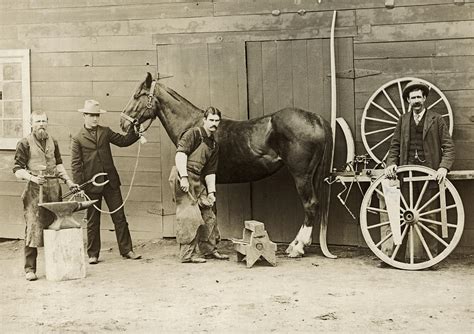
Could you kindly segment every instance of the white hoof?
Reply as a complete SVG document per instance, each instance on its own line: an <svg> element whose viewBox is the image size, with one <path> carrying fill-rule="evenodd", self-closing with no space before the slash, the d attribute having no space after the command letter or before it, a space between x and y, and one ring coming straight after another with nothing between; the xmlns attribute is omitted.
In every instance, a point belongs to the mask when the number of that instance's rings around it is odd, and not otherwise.
<svg viewBox="0 0 474 334"><path fill-rule="evenodd" d="M303 256L304 252L304 245L302 242L294 241L288 247L286 251L286 254L287 252L289 258L298 258Z"/></svg>

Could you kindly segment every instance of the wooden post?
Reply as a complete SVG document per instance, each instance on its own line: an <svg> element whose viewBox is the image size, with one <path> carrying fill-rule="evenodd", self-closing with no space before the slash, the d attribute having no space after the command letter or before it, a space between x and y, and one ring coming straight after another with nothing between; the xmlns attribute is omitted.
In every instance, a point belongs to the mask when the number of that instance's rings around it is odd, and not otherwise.
<svg viewBox="0 0 474 334"><path fill-rule="evenodd" d="M83 233L82 228L70 228L72 229L52 230L44 230L45 271L47 280L54 281L60 281L84 278L86 277L86 268L84 252Z"/></svg>

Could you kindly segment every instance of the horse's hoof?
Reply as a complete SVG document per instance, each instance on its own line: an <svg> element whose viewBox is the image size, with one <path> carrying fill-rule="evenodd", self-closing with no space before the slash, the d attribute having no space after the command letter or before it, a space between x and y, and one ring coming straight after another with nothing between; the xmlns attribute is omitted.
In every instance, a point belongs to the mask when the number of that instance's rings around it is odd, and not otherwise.
<svg viewBox="0 0 474 334"><path fill-rule="evenodd" d="M303 253L301 253L297 251L293 250L293 251L288 253L288 258L299 258L303 257Z"/></svg>

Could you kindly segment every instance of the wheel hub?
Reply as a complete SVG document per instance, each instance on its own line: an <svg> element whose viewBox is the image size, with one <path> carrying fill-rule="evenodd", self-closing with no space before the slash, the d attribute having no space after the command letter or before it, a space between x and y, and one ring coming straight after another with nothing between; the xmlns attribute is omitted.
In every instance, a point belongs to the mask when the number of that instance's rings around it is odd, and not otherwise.
<svg viewBox="0 0 474 334"><path fill-rule="evenodd" d="M417 211L410 210L406 210L403 214L403 218L407 224L414 225L418 222L419 216L419 215Z"/></svg>

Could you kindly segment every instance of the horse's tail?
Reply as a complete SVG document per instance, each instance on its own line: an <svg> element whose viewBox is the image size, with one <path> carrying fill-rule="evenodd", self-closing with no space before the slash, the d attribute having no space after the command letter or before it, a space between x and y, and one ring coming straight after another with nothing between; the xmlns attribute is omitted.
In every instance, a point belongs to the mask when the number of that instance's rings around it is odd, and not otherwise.
<svg viewBox="0 0 474 334"><path fill-rule="evenodd" d="M325 120L323 123L324 132L325 134L323 152L322 156L321 161L318 165L316 172L313 177L313 186L315 190L317 198L319 202L317 217L317 221L321 224L326 224L327 226L328 221L330 198L329 185L324 181L327 176L329 176L332 156L332 146L333 148L332 132L330 126Z"/></svg>

